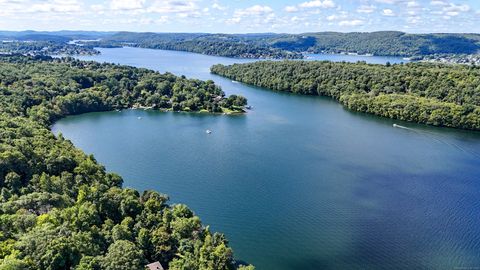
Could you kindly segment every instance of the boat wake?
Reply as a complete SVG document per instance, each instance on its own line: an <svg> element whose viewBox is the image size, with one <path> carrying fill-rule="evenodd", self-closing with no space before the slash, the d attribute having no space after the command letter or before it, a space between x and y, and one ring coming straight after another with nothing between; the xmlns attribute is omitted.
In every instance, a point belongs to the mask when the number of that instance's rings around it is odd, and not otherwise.
<svg viewBox="0 0 480 270"><path fill-rule="evenodd" d="M429 138L438 142L445 145L455 148L460 151L464 153L475 157L480 160L480 154L465 148L457 144L448 141L448 139L443 136L440 135L435 133L422 130L414 129L407 127L395 124L393 124L393 127L410 131Z"/></svg>

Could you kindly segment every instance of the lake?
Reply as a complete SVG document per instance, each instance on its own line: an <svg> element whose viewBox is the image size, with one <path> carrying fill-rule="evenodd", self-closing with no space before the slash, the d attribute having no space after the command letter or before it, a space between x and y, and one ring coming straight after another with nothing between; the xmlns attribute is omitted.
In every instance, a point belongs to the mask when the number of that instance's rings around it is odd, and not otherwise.
<svg viewBox="0 0 480 270"><path fill-rule="evenodd" d="M200 79L212 79L227 92L245 95L254 109L239 116L176 113L136 110L83 114L62 119L53 126L53 132L62 134L87 153L93 153L106 168L122 175L126 186L141 190L153 189L170 195L172 203L185 203L197 213L212 229L226 234L237 258L255 265L259 270L333 269L478 269L480 263L480 133L416 125L348 111L330 98L299 96L252 87L210 74L209 66L219 63L227 64L252 61L208 56L190 53L132 48L102 49L102 55L81 58L138 66ZM354 56L344 56L340 61L358 61ZM394 123L409 127L405 129L393 128ZM213 134L205 134L208 128Z"/></svg>

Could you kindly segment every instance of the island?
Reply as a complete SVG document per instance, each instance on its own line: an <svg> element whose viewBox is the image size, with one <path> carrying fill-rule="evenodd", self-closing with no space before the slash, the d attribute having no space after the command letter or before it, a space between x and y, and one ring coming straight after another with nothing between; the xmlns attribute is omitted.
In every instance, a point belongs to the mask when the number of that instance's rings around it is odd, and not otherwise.
<svg viewBox="0 0 480 270"><path fill-rule="evenodd" d="M112 270L123 269L142 270L147 265L161 265L170 270L181 269L253 269L253 266L237 263L224 235L213 232L185 205L168 205L168 196L154 191L140 191L122 187L123 180L118 174L110 173L91 155L86 155L61 135L54 136L49 127L54 121L69 115L126 108L137 105L178 110L217 112L227 108L232 110L247 103L246 99L236 96L225 98L222 90L211 81L194 80L132 67L75 60L71 58L29 57L13 55L0 57L0 235L0 269L103 269Z"/></svg>

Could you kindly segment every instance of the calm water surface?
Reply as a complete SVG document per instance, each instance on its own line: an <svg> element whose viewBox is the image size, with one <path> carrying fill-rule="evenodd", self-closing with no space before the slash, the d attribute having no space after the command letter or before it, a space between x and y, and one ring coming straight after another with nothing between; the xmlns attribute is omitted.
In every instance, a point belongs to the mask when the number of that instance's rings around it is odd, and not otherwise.
<svg viewBox="0 0 480 270"><path fill-rule="evenodd" d="M125 186L141 189L154 189L170 195L172 202L188 204L212 229L226 233L238 258L256 265L260 270L321 269L450 269L480 266L480 134L411 124L350 112L330 99L283 94L252 87L209 74L209 66L218 63L228 64L246 61L180 52L124 48L120 49L102 49L102 55L84 58L144 67L202 79L212 79L227 92L245 95L254 109L243 116L210 115L129 110L121 112L94 113L65 118L53 126L54 133L61 132L87 153L93 153L109 170L120 173L125 179ZM411 130L392 128L393 123L409 126ZM342 56L347 60L357 61L353 56ZM211 129L214 133L207 135L205 129Z"/></svg>

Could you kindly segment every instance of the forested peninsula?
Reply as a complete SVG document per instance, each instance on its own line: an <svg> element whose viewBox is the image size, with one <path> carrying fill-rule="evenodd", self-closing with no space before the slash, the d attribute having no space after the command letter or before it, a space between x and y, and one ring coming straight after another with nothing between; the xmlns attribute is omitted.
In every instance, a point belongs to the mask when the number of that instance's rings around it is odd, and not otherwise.
<svg viewBox="0 0 480 270"><path fill-rule="evenodd" d="M134 47L193 52L208 55L238 58L265 59L299 59L303 58L302 52L294 52L274 47L262 41L262 38L269 37L269 34L250 35L214 34L188 33L142 33L120 32L104 38L97 42L88 42L84 45L110 48L111 47L129 46Z"/></svg>
<svg viewBox="0 0 480 270"><path fill-rule="evenodd" d="M211 232L185 205L168 205L168 196L152 191L139 192L128 188L122 188L122 177L113 173L109 173L93 157L82 152L61 136L55 137L48 128L54 120L73 114L127 108L136 104L163 108L216 111L226 105L223 92L211 81L190 80L185 78L132 67L81 61L66 58L58 59L43 57L1 56L0 64L0 269L58 270L62 269L93 270L99 269L118 270L143 270L145 264L158 261L167 269L253 269L253 266L239 266L235 263L232 251L223 235ZM234 97L230 102L235 103L238 97Z"/></svg>
<svg viewBox="0 0 480 270"><path fill-rule="evenodd" d="M455 65L424 64L420 63L376 65L362 62L356 63L338 63L314 61L310 62L302 61L262 61L248 64L235 64L230 66L216 65L211 68L212 73L227 77L234 80L274 90L309 95L315 95L332 97L348 108L352 110L400 120L439 126L473 130L480 130L480 67Z"/></svg>

